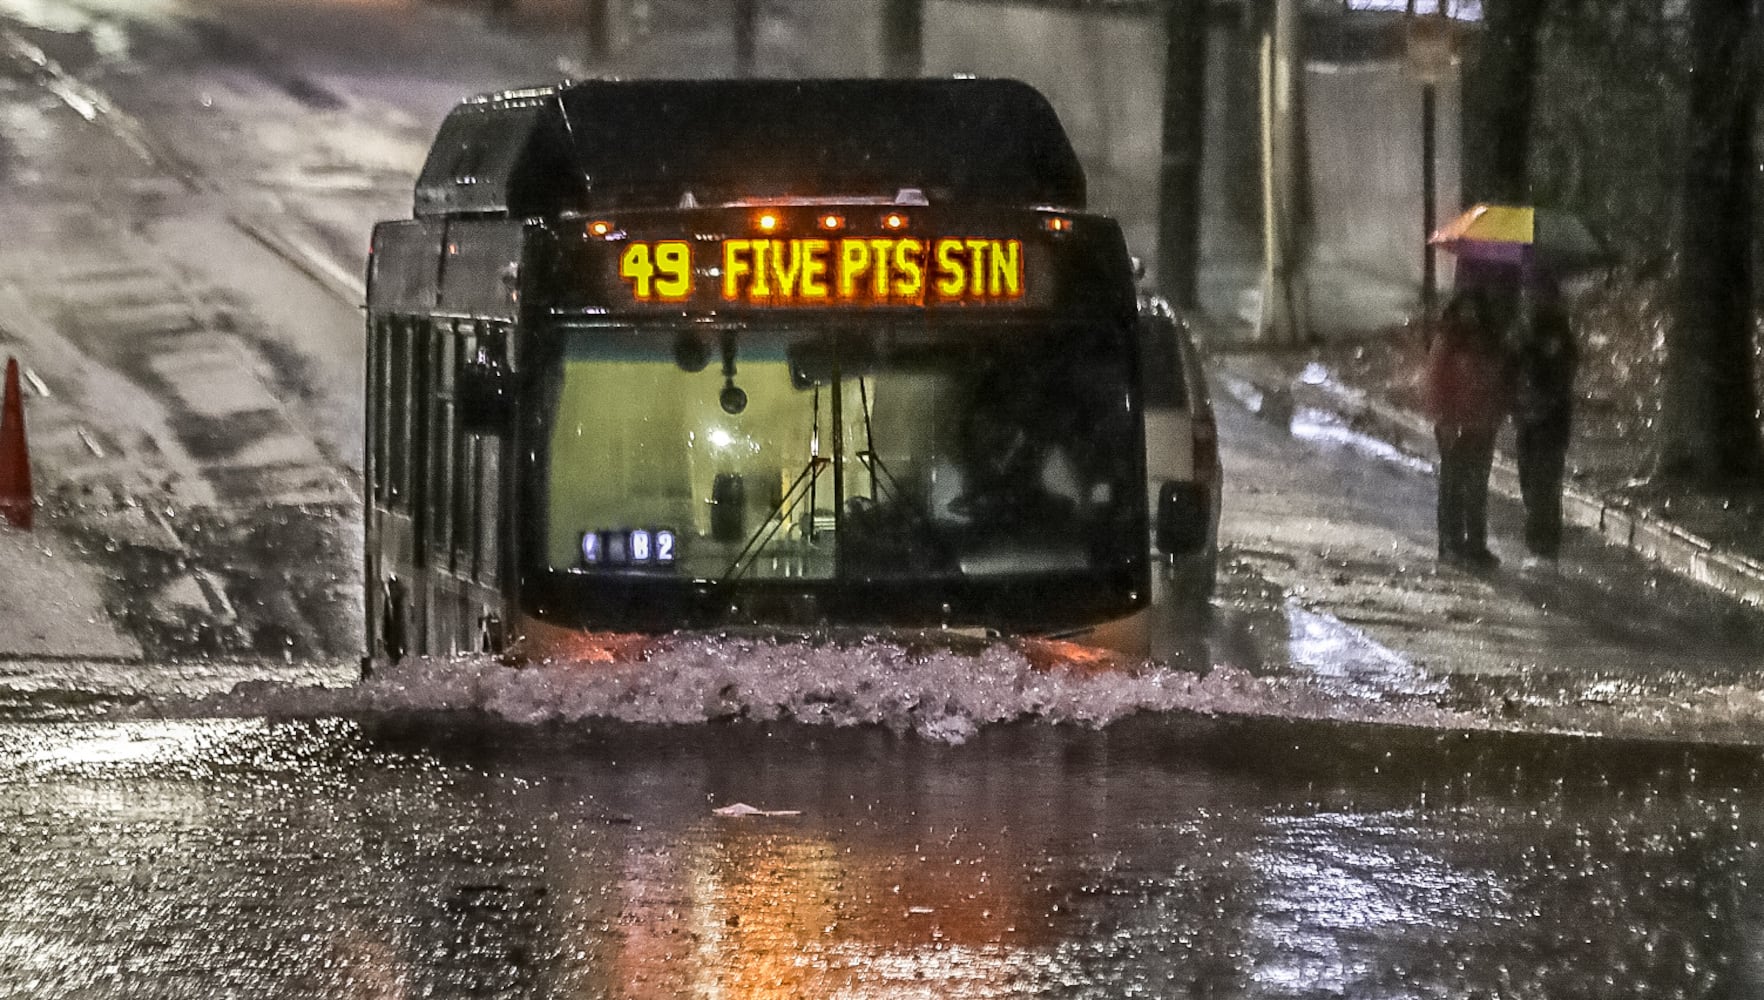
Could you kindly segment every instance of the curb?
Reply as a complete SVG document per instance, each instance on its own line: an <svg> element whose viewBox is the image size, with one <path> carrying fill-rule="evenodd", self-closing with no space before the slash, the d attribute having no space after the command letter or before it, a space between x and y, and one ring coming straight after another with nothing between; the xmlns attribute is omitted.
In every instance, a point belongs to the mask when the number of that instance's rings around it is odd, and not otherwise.
<svg viewBox="0 0 1764 1000"><path fill-rule="evenodd" d="M190 161L138 119L124 110L107 94L81 81L38 47L11 29L0 28L0 50L36 68L51 93L82 117L108 129L142 157L193 194L219 194L218 188ZM315 281L318 285L350 307L359 307L365 300L365 279L351 272L285 228L229 211L226 216L231 225Z"/></svg>
<svg viewBox="0 0 1764 1000"><path fill-rule="evenodd" d="M230 224L273 254L308 277L345 305L360 309L366 301L365 279L347 271L330 257L285 230L239 214L229 213L227 217Z"/></svg>
<svg viewBox="0 0 1764 1000"><path fill-rule="evenodd" d="M108 129L144 159L173 178L189 192L196 193L208 188L198 171L165 143L159 141L141 122L122 110L104 93L86 84L70 73L43 50L10 28L0 28L0 48L14 58L30 64L41 74L44 86L57 98L86 120Z"/></svg>
<svg viewBox="0 0 1764 1000"><path fill-rule="evenodd" d="M1764 607L1764 563L1734 552L1721 550L1709 541L1665 519L1584 490L1569 483L1564 486L1563 509L1565 523L1591 531L1604 542L1631 551L1676 574L1716 590L1753 607ZM1332 413L1352 426L1408 454L1428 458L1434 447L1432 428L1421 416L1331 381L1312 386L1286 374L1255 354L1214 351L1210 357L1220 384L1240 405L1259 417L1278 423L1289 422L1295 407L1308 406ZM1517 469L1509 454L1497 453L1490 481L1491 488L1511 500L1520 500Z"/></svg>

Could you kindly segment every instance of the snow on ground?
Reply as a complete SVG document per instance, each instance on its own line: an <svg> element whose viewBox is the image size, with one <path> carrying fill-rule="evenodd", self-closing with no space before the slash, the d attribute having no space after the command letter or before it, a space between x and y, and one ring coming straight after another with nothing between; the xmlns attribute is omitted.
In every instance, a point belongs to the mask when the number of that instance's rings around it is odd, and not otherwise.
<svg viewBox="0 0 1764 1000"><path fill-rule="evenodd" d="M264 680L261 672L209 670L171 685L153 684L141 670L133 689L99 705L111 719L351 719L396 722L448 717L473 718L517 727L592 726L605 723L669 726L735 721L782 722L835 727L874 726L946 744L963 744L988 726L1021 721L1100 728L1143 713L1399 727L1440 732L1486 731L1764 747L1764 690L1749 683L1716 683L1679 673L1643 681L1613 677L1558 678L1548 685L1479 694L1447 691L1436 684L1370 684L1334 676L1265 675L1237 665L1217 664L1198 670L1157 662L1058 662L1059 648L999 642L961 648L876 637L837 643L730 635L674 635L629 656L514 665L486 656L416 658L379 668L370 680L350 684L346 665L294 669Z"/></svg>
<svg viewBox="0 0 1764 1000"><path fill-rule="evenodd" d="M997 643L962 651L873 638L834 645L795 640L721 636L677 636L638 657L610 663L557 661L516 667L482 656L412 659L351 687L248 680L225 692L194 698L151 698L125 710L134 717L382 717L471 713L522 726L614 721L659 726L722 720L788 721L833 726L874 725L948 743L962 743L987 725L1029 719L1100 727L1140 712L1170 712L1375 722L1449 729L1486 727L1480 718L1420 701L1385 701L1337 691L1299 679L1258 677L1240 668L1220 665L1199 673L1162 664L1051 665L1037 649Z"/></svg>

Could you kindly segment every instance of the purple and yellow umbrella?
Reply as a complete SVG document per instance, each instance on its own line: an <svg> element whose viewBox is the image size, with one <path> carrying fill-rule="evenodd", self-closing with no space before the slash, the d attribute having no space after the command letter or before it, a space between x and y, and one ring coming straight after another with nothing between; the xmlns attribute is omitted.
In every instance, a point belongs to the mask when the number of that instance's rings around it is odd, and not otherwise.
<svg viewBox="0 0 1764 1000"><path fill-rule="evenodd" d="M1558 273L1608 265L1611 256L1599 239L1575 216L1561 210L1481 203L1473 206L1433 233L1427 242L1454 253L1461 261L1494 266L1509 265Z"/></svg>

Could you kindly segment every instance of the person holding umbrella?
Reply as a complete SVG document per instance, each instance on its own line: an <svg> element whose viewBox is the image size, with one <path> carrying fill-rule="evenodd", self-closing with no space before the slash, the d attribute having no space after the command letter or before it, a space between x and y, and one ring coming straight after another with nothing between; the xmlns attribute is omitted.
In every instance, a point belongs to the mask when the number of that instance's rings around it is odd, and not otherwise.
<svg viewBox="0 0 1764 1000"><path fill-rule="evenodd" d="M1486 528L1488 484L1497 430L1506 417L1511 403L1510 369L1502 335L1510 314L1500 290L1490 285L1460 287L1447 302L1430 339L1422 386L1426 408L1433 421L1440 456L1437 507L1438 551L1440 561L1485 571L1497 567L1500 560L1488 549Z"/></svg>
<svg viewBox="0 0 1764 1000"><path fill-rule="evenodd" d="M1515 389L1514 410L1519 475L1526 514L1524 534L1528 566L1555 564L1561 544L1563 477L1571 431L1577 348L1555 279L1559 274L1602 266L1610 261L1606 248L1577 217L1558 210L1478 203L1433 234L1428 241L1458 255L1457 284L1472 281L1522 300L1519 321L1505 324Z"/></svg>
<svg viewBox="0 0 1764 1000"><path fill-rule="evenodd" d="M1540 279L1528 283L1524 321L1515 325L1517 342L1514 346L1516 458L1525 513L1524 534L1528 568L1554 565L1559 557L1562 535L1562 492L1567 450L1570 442L1578 351L1566 310L1552 284Z"/></svg>

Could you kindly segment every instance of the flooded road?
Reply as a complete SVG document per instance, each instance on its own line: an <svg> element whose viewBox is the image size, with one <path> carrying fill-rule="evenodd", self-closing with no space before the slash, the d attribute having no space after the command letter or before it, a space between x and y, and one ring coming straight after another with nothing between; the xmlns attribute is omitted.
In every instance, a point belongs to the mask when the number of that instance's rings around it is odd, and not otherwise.
<svg viewBox="0 0 1764 1000"><path fill-rule="evenodd" d="M0 838L11 855L0 896L0 993L9 996L619 997L726 996L1097 997L1744 996L1764 987L1750 958L1764 922L1750 884L1761 860L1756 753L1385 729L1141 716L1099 731L1032 723L993 727L955 748L882 731L744 723L672 729L513 729L412 718L377 723L226 720L12 726L0 731Z"/></svg>
<svg viewBox="0 0 1764 1000"><path fill-rule="evenodd" d="M1732 997L1764 995L1758 873L1764 731L1757 616L1575 536L1559 574L1520 571L1515 510L1493 511L1503 570L1478 577L1433 562L1431 468L1312 413L1265 421L1218 393L1227 496L1220 601L1168 634L1158 662L1096 675L1050 670L1016 649L958 655L898 645L831 650L717 638L679 642L639 663L549 675L474 661L427 664L353 687L359 647L360 268L368 222L402 214L439 114L465 93L571 74L690 75L725 71L728 25L712 4L632 3L617 62L585 67L578 42L488 29L473 8L393 1L0 0L10 38L0 72L10 245L0 254L0 323L43 377L31 400L35 456L55 472L45 519L66 524L62 552L83 553L127 644L11 647L0 664L0 997ZM1076 125L1099 207L1125 215L1138 253L1153 251L1161 45L1150 5L927 3L924 69L1022 75L1046 89ZM872 22L810 17L840 5L768 3L758 68L769 75L875 71ZM1408 162L1338 154L1353 169L1353 244L1334 264L1395 259L1362 209L1409 221L1420 195L1396 183ZM1208 295L1233 312L1245 269L1232 215L1210 216ZM1338 143L1372 101L1319 100ZM1209 205L1232 205L1223 176L1252 176L1228 156L1212 158Z"/></svg>

